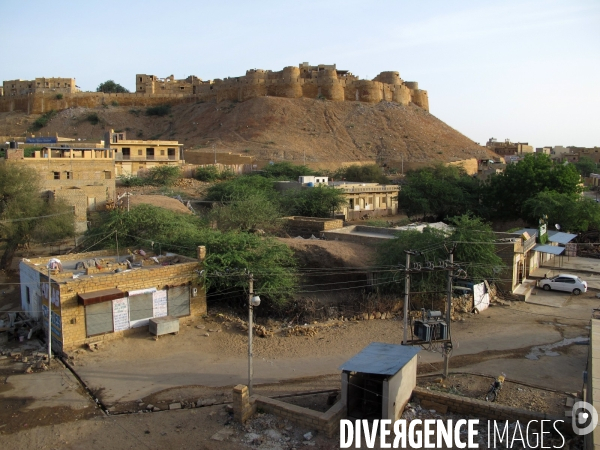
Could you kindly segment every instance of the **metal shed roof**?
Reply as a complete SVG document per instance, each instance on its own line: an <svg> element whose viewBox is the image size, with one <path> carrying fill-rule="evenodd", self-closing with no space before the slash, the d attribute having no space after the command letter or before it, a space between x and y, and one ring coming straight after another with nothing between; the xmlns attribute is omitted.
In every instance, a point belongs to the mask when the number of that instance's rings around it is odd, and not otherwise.
<svg viewBox="0 0 600 450"><path fill-rule="evenodd" d="M568 243L576 237L577 237L577 235L556 231L548 231L548 240L551 242L555 242L563 245Z"/></svg>
<svg viewBox="0 0 600 450"><path fill-rule="evenodd" d="M400 370L421 350L417 347L375 342L370 344L360 352L342 365L339 369L343 371L358 372L371 374L390 375L394 375Z"/></svg>
<svg viewBox="0 0 600 450"><path fill-rule="evenodd" d="M533 251L558 255L562 254L565 249L564 247L561 247L549 245L539 245L539 244L534 247L533 246Z"/></svg>

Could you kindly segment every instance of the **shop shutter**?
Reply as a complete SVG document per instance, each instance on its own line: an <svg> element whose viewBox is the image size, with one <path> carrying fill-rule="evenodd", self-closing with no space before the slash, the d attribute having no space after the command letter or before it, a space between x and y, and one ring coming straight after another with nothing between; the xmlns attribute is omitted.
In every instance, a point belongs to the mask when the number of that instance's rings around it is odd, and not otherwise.
<svg viewBox="0 0 600 450"><path fill-rule="evenodd" d="M108 301L85 306L86 329L86 333L88 337L106 333L113 332L113 321L112 302Z"/></svg>
<svg viewBox="0 0 600 450"><path fill-rule="evenodd" d="M171 316L178 317L190 315L190 288L188 285L173 287L168 289L168 314Z"/></svg>
<svg viewBox="0 0 600 450"><path fill-rule="evenodd" d="M129 310L131 326L136 327L148 325L148 319L153 318L153 295L151 292L142 294L134 295L129 297Z"/></svg>

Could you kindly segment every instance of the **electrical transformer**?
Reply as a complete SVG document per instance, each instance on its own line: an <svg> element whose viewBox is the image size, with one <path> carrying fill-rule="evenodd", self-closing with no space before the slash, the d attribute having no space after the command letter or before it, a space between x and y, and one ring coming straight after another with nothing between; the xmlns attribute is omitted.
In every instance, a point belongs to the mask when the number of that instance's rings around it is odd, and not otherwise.
<svg viewBox="0 0 600 450"><path fill-rule="evenodd" d="M420 340L428 342L439 340L444 340L448 339L448 327L446 323L443 319L441 311L427 311L423 309L421 319L414 320L414 327L413 332Z"/></svg>

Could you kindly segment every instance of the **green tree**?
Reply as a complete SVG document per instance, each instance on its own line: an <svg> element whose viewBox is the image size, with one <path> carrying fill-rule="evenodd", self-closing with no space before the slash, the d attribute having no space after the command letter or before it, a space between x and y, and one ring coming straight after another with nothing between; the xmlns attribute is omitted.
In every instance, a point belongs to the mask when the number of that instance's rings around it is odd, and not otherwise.
<svg viewBox="0 0 600 450"><path fill-rule="evenodd" d="M376 163L371 165L366 165L362 166L356 165L351 165L347 167L341 168L336 171L333 176L336 179L340 179L355 182L368 182L384 184L389 184L390 180L384 175L382 169Z"/></svg>
<svg viewBox="0 0 600 450"><path fill-rule="evenodd" d="M96 92L111 93L129 93L129 90L119 84L116 83L112 80L107 80L99 85L96 90Z"/></svg>
<svg viewBox="0 0 600 450"><path fill-rule="evenodd" d="M181 172L179 167L175 166L162 165L151 168L144 178L147 180L148 184L159 186L172 186L181 176Z"/></svg>
<svg viewBox="0 0 600 450"><path fill-rule="evenodd" d="M207 191L206 200L226 202L234 198L240 200L247 196L255 194L262 194L272 198L277 198L278 194L273 185L273 180L263 177L255 175L246 175L222 182L216 184L210 187Z"/></svg>
<svg viewBox="0 0 600 450"><path fill-rule="evenodd" d="M249 231L262 230L268 232L273 232L281 227L281 222L278 220L281 216L278 204L264 194L255 192L240 198L236 196L232 197L227 203L214 207L208 215L209 220L216 222L219 230L224 231L230 231L234 230L245 231Z"/></svg>
<svg viewBox="0 0 600 450"><path fill-rule="evenodd" d="M467 279L477 282L487 278L494 278L503 266L501 258L497 256L494 241L495 237L491 227L479 218L467 214L449 219L453 232L445 233L437 229L426 227L422 233L417 231L404 231L397 233L395 238L379 245L377 256L378 266L390 268L390 271L382 273L382 278L403 284L404 278L399 271L405 263L406 255L405 251L413 250L418 252L411 257L411 263L420 263L424 268L428 263L439 265L439 261L448 260L448 251L454 244L454 262L466 271ZM427 271L411 276L411 291L425 293L434 292L438 296L441 286L445 286L446 272L440 271ZM402 288L394 284L388 286L397 292Z"/></svg>
<svg viewBox="0 0 600 450"><path fill-rule="evenodd" d="M552 226L559 223L561 230L569 232L576 233L592 230L600 230L600 206L592 199L586 198L576 194L563 194L553 191L544 191L525 201L524 208L528 213L527 218L531 224L537 224L539 219L545 215L548 217L548 223Z"/></svg>
<svg viewBox="0 0 600 450"><path fill-rule="evenodd" d="M5 269L9 266L18 247L34 240L40 242L57 240L74 235L74 218L71 207L57 201L46 201L42 198L39 179L37 171L22 165L5 162L0 164L0 240L4 242L4 249L0 263L0 269Z"/></svg>
<svg viewBox="0 0 600 450"><path fill-rule="evenodd" d="M578 161L573 164L581 175L583 177L589 177L590 173L593 173L597 171L597 164L590 158L585 156L581 156Z"/></svg>
<svg viewBox="0 0 600 450"><path fill-rule="evenodd" d="M290 162L284 161L267 165L262 170L260 174L263 176L280 180L297 181L300 176L312 175L316 175L316 172L304 165L296 165Z"/></svg>
<svg viewBox="0 0 600 450"><path fill-rule="evenodd" d="M320 185L315 187L298 189L299 190L292 189L285 191L281 196L281 200L282 208L287 215L292 215L312 217L331 217L334 212L340 210L347 202L344 192L339 189L332 187Z"/></svg>
<svg viewBox="0 0 600 450"><path fill-rule="evenodd" d="M211 296L218 296L221 291L229 294L223 300L233 296L241 302L247 301L244 291L248 285L247 278L243 274L244 270L253 273L255 280L255 291L265 299L267 304L278 307L286 303L295 292L297 285L297 278L294 270L296 265L292 251L286 246L271 238L264 238L254 234L237 232L223 232L209 228L206 223L197 217L147 205L137 205L128 212L116 210L106 214L101 223L87 233L91 236L102 235L107 237L116 232L120 247L130 247L141 246L148 249L153 243L155 251L170 251L195 258L197 245L206 245L207 256L204 262L206 273L206 286ZM116 242L112 239L105 239L98 244L96 248L114 248Z"/></svg>
<svg viewBox="0 0 600 450"><path fill-rule="evenodd" d="M570 164L555 163L545 154L529 154L516 164L508 164L503 173L494 175L490 178L486 186L484 196L484 204L489 207L494 217L511 218L524 218L528 216L528 212L524 208L525 201L543 191L555 191L562 194L573 194L580 193L582 189L580 183L581 177L574 165Z"/></svg>
<svg viewBox="0 0 600 450"><path fill-rule="evenodd" d="M453 216L464 214L470 211L476 213L482 210L479 199L481 191L481 186L478 180L466 174L462 167L439 164L433 167L427 167L408 172L402 185L399 195L399 205L409 217L426 216L434 216L438 221Z"/></svg>

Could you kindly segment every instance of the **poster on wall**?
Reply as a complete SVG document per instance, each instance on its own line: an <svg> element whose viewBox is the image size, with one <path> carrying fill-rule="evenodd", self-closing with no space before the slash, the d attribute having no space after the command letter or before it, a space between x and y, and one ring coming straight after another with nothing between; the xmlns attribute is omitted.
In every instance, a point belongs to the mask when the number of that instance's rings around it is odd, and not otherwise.
<svg viewBox="0 0 600 450"><path fill-rule="evenodd" d="M130 328L129 315L128 298L123 298L121 299L117 299L112 301L113 311L113 316L114 332L121 331L125 330Z"/></svg>
<svg viewBox="0 0 600 450"><path fill-rule="evenodd" d="M160 290L153 293L153 317L160 317L167 316L168 312L167 303L167 290Z"/></svg>

